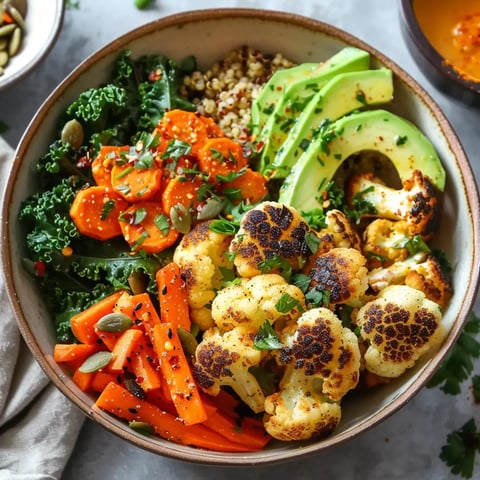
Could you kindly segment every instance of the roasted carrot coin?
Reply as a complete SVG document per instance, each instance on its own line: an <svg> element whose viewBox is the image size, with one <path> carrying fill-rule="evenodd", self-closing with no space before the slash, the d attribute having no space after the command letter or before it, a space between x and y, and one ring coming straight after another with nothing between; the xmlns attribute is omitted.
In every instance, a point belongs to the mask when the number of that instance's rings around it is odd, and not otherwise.
<svg viewBox="0 0 480 480"><path fill-rule="evenodd" d="M121 152L125 152L129 150L130 146L102 146L98 154L92 162L91 165L91 169L93 177L97 185L103 185L111 188L111 171L117 160L121 158Z"/></svg>
<svg viewBox="0 0 480 480"><path fill-rule="evenodd" d="M100 240L108 240L122 234L118 218L121 212L128 208L128 203L121 197L107 187L103 186L93 186L79 190L75 197L70 209L70 215L78 230L82 234Z"/></svg>
<svg viewBox="0 0 480 480"><path fill-rule="evenodd" d="M111 170L111 183L115 192L122 196L126 200L133 203L134 202L149 200L159 192L162 186L162 181L163 171L155 164L149 168L138 168L127 163L121 164L116 163Z"/></svg>
<svg viewBox="0 0 480 480"><path fill-rule="evenodd" d="M226 137L216 138L207 139L198 153L198 166L201 171L209 175L212 182L218 182L217 175L227 176L232 172L236 172L247 166L247 160L243 154L242 148L240 144Z"/></svg>
<svg viewBox="0 0 480 480"><path fill-rule="evenodd" d="M147 201L134 204L124 211L120 217L120 225L124 238L134 251L138 251L143 250L148 253L158 253L173 245L177 240L179 236L179 232L172 227L170 219L164 212L161 204L154 202L145 202Z"/></svg>
<svg viewBox="0 0 480 480"><path fill-rule="evenodd" d="M192 148L191 153L195 155L208 137L207 126L205 122L196 113L177 109L166 112L159 125L158 130L162 137L163 143L168 142L173 139L179 140L188 143Z"/></svg>
<svg viewBox="0 0 480 480"><path fill-rule="evenodd" d="M209 138L221 137L225 137L225 134L218 124L210 117L202 116L200 118L202 122L204 122L207 128L207 134Z"/></svg>
<svg viewBox="0 0 480 480"><path fill-rule="evenodd" d="M162 203L164 211L168 216L173 206L180 204L188 211L191 209L195 210L199 204L199 189L206 184L198 175L191 178L185 177L176 177L169 180L162 194Z"/></svg>
<svg viewBox="0 0 480 480"><path fill-rule="evenodd" d="M249 203L256 203L263 199L268 193L267 184L267 180L260 172L247 168L244 173L240 175L230 182L223 183L220 188L223 193L231 189L238 190L239 201L243 200Z"/></svg>

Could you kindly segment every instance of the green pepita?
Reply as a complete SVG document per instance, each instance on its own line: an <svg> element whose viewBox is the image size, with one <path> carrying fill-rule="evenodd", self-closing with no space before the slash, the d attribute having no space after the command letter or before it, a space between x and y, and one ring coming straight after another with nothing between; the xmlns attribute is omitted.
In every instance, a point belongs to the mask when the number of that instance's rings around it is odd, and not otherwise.
<svg viewBox="0 0 480 480"><path fill-rule="evenodd" d="M212 219L216 217L220 214L223 209L225 205L225 200L216 198L209 198L197 216L198 220L207 220Z"/></svg>
<svg viewBox="0 0 480 480"><path fill-rule="evenodd" d="M189 232L191 228L192 219L189 211L181 204L179 203L171 207L170 212L170 218L173 226L179 233L185 234Z"/></svg>
<svg viewBox="0 0 480 480"><path fill-rule="evenodd" d="M23 17L19 11L12 4L8 3L6 6L6 9L13 19L18 26L23 30L25 25L24 26L24 21Z"/></svg>
<svg viewBox="0 0 480 480"><path fill-rule="evenodd" d="M179 327L177 330L184 351L187 355L194 356L197 346L198 346L198 342L194 335L186 329Z"/></svg>
<svg viewBox="0 0 480 480"><path fill-rule="evenodd" d="M11 35L8 47L8 53L11 57L17 54L20 48L22 36L22 32L20 27L16 27L13 31L12 35Z"/></svg>
<svg viewBox="0 0 480 480"><path fill-rule="evenodd" d="M129 423L129 427L138 433L145 435L152 435L155 431L153 426L150 424L146 422L136 421L132 421L130 422Z"/></svg>
<svg viewBox="0 0 480 480"><path fill-rule="evenodd" d="M101 351L94 354L87 358L79 368L79 371L83 373L91 373L99 370L105 367L109 364L113 357L113 353L106 351Z"/></svg>
<svg viewBox="0 0 480 480"><path fill-rule="evenodd" d="M2 50L1 52L0 50L0 67L4 67L8 62L9 58L9 56L7 52Z"/></svg>
<svg viewBox="0 0 480 480"><path fill-rule="evenodd" d="M123 313L111 313L104 316L97 322L96 326L101 332L119 333L123 332L129 328L133 325L133 320L127 315Z"/></svg>
<svg viewBox="0 0 480 480"><path fill-rule="evenodd" d="M0 27L0 37L8 36L9 35L17 28L16 24L8 24Z"/></svg>
<svg viewBox="0 0 480 480"><path fill-rule="evenodd" d="M61 133L61 142L64 144L69 144L74 149L78 149L82 146L84 139L84 131L82 126L80 122L76 119L72 119L67 122L64 126Z"/></svg>

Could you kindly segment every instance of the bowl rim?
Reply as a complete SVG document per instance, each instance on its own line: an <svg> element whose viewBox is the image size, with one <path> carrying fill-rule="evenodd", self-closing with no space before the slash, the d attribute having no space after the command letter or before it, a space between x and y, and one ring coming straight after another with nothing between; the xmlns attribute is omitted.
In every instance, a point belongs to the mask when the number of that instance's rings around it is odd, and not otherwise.
<svg viewBox="0 0 480 480"><path fill-rule="evenodd" d="M54 20L54 22L48 36L47 40L37 51L34 57L30 63L25 65L13 74L5 75L3 81L1 76L0 78L0 92L4 91L8 88L14 85L31 73L52 50L60 34L65 16L65 6L66 0L55 0L57 14Z"/></svg>
<svg viewBox="0 0 480 480"><path fill-rule="evenodd" d="M272 10L251 8L220 8L191 10L157 19L129 31L96 51L72 71L49 96L40 107L25 131L15 153L13 164L5 191L1 214L1 238L4 244L1 256L7 294L22 335L37 361L50 379L62 393L86 415L114 434L150 452L199 464L226 466L247 466L285 462L316 454L366 431L383 421L406 404L430 378L436 368L448 353L449 347L459 335L473 304L479 286L480 266L478 246L473 246L477 253L472 260L473 265L463 303L457 316L463 320L454 322L445 342L439 349L434 362L430 362L419 373L408 389L400 393L394 400L373 416L368 417L359 424L335 435L314 443L294 449L265 450L256 455L244 454L229 455L170 444L166 446L153 442L133 432L129 432L120 422L112 421L112 416L95 408L77 393L77 389L63 380L44 357L30 325L25 318L13 285L12 272L15 259L11 258L9 250L9 220L12 215L9 206L13 191L13 180L19 171L22 159L28 149L29 140L42 122L42 116L68 88L71 81L87 71L92 64L120 48L127 42L160 29L201 21L208 21L214 18L257 18L262 15L269 21L292 24L305 29L334 37L350 45L365 49L409 84L438 123L451 148L458 153L457 160L465 175L469 205L479 205L479 195L471 168L462 146L448 120L430 95L413 78L394 62L365 42L344 31L325 22L300 15ZM474 237L480 238L480 208L469 212L473 220Z"/></svg>
<svg viewBox="0 0 480 480"><path fill-rule="evenodd" d="M419 51L421 55L438 74L442 75L445 79L456 83L461 88L475 95L480 95L480 81L470 80L463 75L447 62L445 58L435 49L421 29L414 11L413 4L415 0L400 0L402 21L407 33L415 48Z"/></svg>

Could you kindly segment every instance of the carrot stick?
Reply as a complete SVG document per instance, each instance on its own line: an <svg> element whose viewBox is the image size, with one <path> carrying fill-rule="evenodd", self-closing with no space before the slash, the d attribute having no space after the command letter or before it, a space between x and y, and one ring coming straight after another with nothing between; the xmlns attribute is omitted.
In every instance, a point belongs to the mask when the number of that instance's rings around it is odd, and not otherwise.
<svg viewBox="0 0 480 480"><path fill-rule="evenodd" d="M143 335L143 331L137 328L130 328L124 331L116 343L112 351L113 357L111 362L109 365L109 371L116 373L121 372L128 367L133 353L138 341Z"/></svg>
<svg viewBox="0 0 480 480"><path fill-rule="evenodd" d="M118 383L118 381L114 374L99 370L101 371L93 372L92 381L91 379L90 389L95 392L101 393L110 382Z"/></svg>
<svg viewBox="0 0 480 480"><path fill-rule="evenodd" d="M91 387L91 383L95 372L85 373L87 372L81 372L79 368L77 368L74 373L72 377L73 382L83 391L85 392L89 391Z"/></svg>
<svg viewBox="0 0 480 480"><path fill-rule="evenodd" d="M140 321L145 331L149 336L151 341L151 332L154 326L161 323L159 315L153 304L149 294L147 293L141 293L132 296L131 298L133 309L134 318Z"/></svg>
<svg viewBox="0 0 480 480"><path fill-rule="evenodd" d="M105 186L91 186L78 191L74 199L70 208L70 216L81 234L100 240L107 240L113 238L122 234L119 221L119 217L121 213L128 208L128 203L121 197Z"/></svg>
<svg viewBox="0 0 480 480"><path fill-rule="evenodd" d="M261 430L257 425L246 422L240 424L225 414L218 411L210 415L203 424L231 441L250 447L255 450L262 450L271 439L262 426Z"/></svg>
<svg viewBox="0 0 480 480"><path fill-rule="evenodd" d="M131 371L135 374L137 383L140 385L145 392L161 389L162 385L162 379L160 371L159 372L160 367L153 348L149 343L146 335L142 335L142 336L137 343L131 358Z"/></svg>
<svg viewBox="0 0 480 480"><path fill-rule="evenodd" d="M206 412L198 389L194 380L190 366L185 355L175 326L169 323L161 323L154 326L151 334L151 338L155 352L160 360L163 376L168 386L179 417L183 420L186 425L190 425L200 423L206 420Z"/></svg>
<svg viewBox="0 0 480 480"><path fill-rule="evenodd" d="M247 166L247 159L244 157L241 145L233 140L225 137L207 139L198 152L198 166L201 171L210 175L211 180L213 183L217 182L217 175L227 176L229 173L238 171Z"/></svg>
<svg viewBox="0 0 480 480"><path fill-rule="evenodd" d="M190 331L191 327L191 322L189 314L188 300L185 280L182 276L179 265L174 262L171 262L156 272L156 279L158 290L160 309L160 318L163 323L169 323Z"/></svg>
<svg viewBox="0 0 480 480"><path fill-rule="evenodd" d="M95 353L101 350L101 344L55 344L54 349L53 358L57 363L72 362L83 362L86 358Z"/></svg>
<svg viewBox="0 0 480 480"><path fill-rule="evenodd" d="M157 202L150 201L135 203L123 212L120 219L120 225L124 238L134 251L138 251L143 250L148 253L158 253L173 245L179 237L179 233L171 224L169 217L165 215L162 206Z"/></svg>
<svg viewBox="0 0 480 480"><path fill-rule="evenodd" d="M185 425L173 415L144 400L140 399L115 382L110 382L94 403L98 407L130 422L135 421L144 422L153 426L155 433L163 438L173 442L185 445L189 445L216 451L233 452L251 451L249 448L230 441L201 424Z"/></svg>
<svg viewBox="0 0 480 480"><path fill-rule="evenodd" d="M95 332L95 324L105 315L112 313L114 306L118 299L122 294L124 290L120 290L93 304L85 310L73 316L70 321L71 328L74 335L80 342L88 344L94 343L98 341L98 337Z"/></svg>
<svg viewBox="0 0 480 480"><path fill-rule="evenodd" d="M118 340L122 334L123 333L108 332L102 331L95 327L95 332L101 342L106 346L109 351L113 350Z"/></svg>

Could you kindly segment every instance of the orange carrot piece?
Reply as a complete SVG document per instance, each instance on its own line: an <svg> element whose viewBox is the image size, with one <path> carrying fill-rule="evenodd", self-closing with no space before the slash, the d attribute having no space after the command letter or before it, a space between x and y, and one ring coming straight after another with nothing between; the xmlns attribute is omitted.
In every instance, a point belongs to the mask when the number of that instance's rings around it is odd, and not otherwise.
<svg viewBox="0 0 480 480"><path fill-rule="evenodd" d="M248 447L232 442L201 424L185 425L173 415L144 400L140 399L115 382L110 382L95 402L96 406L130 422L135 421L144 422L153 426L155 433L163 438L176 443L217 451L230 452L237 452L252 451Z"/></svg>
<svg viewBox="0 0 480 480"><path fill-rule="evenodd" d="M88 372L90 373L81 372L79 368L77 368L74 373L72 377L73 382L83 391L86 392L90 390L93 377L95 373L96 372Z"/></svg>
<svg viewBox="0 0 480 480"><path fill-rule="evenodd" d="M154 326L161 323L160 317L148 293L141 293L132 296L131 300L134 307L134 318L140 321L145 331L149 336L151 341L151 332Z"/></svg>
<svg viewBox="0 0 480 480"><path fill-rule="evenodd" d="M191 369L183 349L175 326L170 323L161 323L154 326L151 334L151 338L154 349L159 359L163 376L169 388L173 402L175 405L178 415L186 425L191 425L200 423L206 420L206 413L199 390L194 380Z"/></svg>
<svg viewBox="0 0 480 480"><path fill-rule="evenodd" d="M111 173L111 183L114 191L121 196L127 201L132 203L136 202L149 200L159 192L162 186L163 171L155 164L150 168L137 168L127 163L124 164L117 164L113 166Z"/></svg>
<svg viewBox="0 0 480 480"><path fill-rule="evenodd" d="M91 186L78 191L72 203L70 210L70 215L77 228L81 234L100 240L107 240L115 237L121 235L122 231L120 227L119 219L120 213L128 208L128 203L121 197L105 186Z"/></svg>
<svg viewBox="0 0 480 480"><path fill-rule="evenodd" d="M123 212L120 219L120 225L124 238L134 251L143 250L148 253L158 253L173 245L177 240L179 236L179 232L172 226L169 217L165 215L162 206L156 202L149 202L145 201L134 204Z"/></svg>
<svg viewBox="0 0 480 480"><path fill-rule="evenodd" d="M128 316L133 319L135 318L134 311L134 304L132 301L132 296L129 291L124 291L117 301L114 307L114 313L122 313Z"/></svg>
<svg viewBox="0 0 480 480"><path fill-rule="evenodd" d="M101 146L100 151L91 164L91 169L93 177L97 185L101 185L112 188L111 175L112 167L116 164L116 161L121 159L121 152L128 152L130 147L128 146Z"/></svg>
<svg viewBox="0 0 480 480"><path fill-rule="evenodd" d="M158 360L154 351L148 340L146 335L142 335L137 344L131 357L131 369L136 377L136 381L142 388L146 392L157 390L162 388L162 379Z"/></svg>
<svg viewBox="0 0 480 480"><path fill-rule="evenodd" d="M137 328L130 328L124 331L116 343L112 351L113 357L108 369L112 372L117 373L121 372L128 367L132 356L138 342L143 335L143 331Z"/></svg>
<svg viewBox="0 0 480 480"><path fill-rule="evenodd" d="M230 172L236 172L247 166L247 160L243 154L242 146L238 143L231 139L226 137L215 138L207 139L198 152L198 166L201 171L210 175L212 183L219 181L215 178L219 175L227 176Z"/></svg>
<svg viewBox="0 0 480 480"><path fill-rule="evenodd" d="M7 24L11 24L15 22L15 21L11 15L8 12L4 11L3 10L2 19L3 17L3 22Z"/></svg>
<svg viewBox="0 0 480 480"><path fill-rule="evenodd" d="M271 439L271 438L266 432L262 424L262 428L258 428L257 424L252 424L248 422L244 422L238 423L227 415L217 411L209 416L203 424L233 442L248 446L255 450L262 450Z"/></svg>
<svg viewBox="0 0 480 480"><path fill-rule="evenodd" d="M110 382L118 383L116 376L114 374L101 370L94 373L91 380L90 389L95 392L101 393L106 387Z"/></svg>
<svg viewBox="0 0 480 480"><path fill-rule="evenodd" d="M225 134L221 128L211 117L201 116L200 119L206 126L207 130L207 134L209 138L221 137L225 137Z"/></svg>
<svg viewBox="0 0 480 480"><path fill-rule="evenodd" d="M192 146L191 154L195 155L208 136L207 127L198 114L178 109L174 109L165 113L160 122L158 129L165 143L173 139L184 141Z"/></svg>
<svg viewBox="0 0 480 480"><path fill-rule="evenodd" d="M123 290L120 290L112 294L95 303L83 311L73 316L70 321L70 325L73 333L80 342L88 344L95 343L98 341L98 337L95 332L95 325L103 316L112 312L116 302L123 292Z"/></svg>
<svg viewBox="0 0 480 480"><path fill-rule="evenodd" d="M243 174L230 182L223 183L221 186L221 191L225 191L227 189L238 189L240 193L241 199L250 203L255 203L260 201L268 194L267 181L265 177L260 172L247 168Z"/></svg>
<svg viewBox="0 0 480 480"><path fill-rule="evenodd" d="M191 209L196 210L200 202L198 193L200 188L205 184L201 177L196 174L193 178L177 176L169 180L162 193L161 199L164 212L168 215L170 215L171 208L179 204L183 206L187 211Z"/></svg>
<svg viewBox="0 0 480 480"><path fill-rule="evenodd" d="M86 358L95 353L101 350L102 346L96 343L94 344L61 344L57 343L54 347L53 359L58 363L71 362L83 362Z"/></svg>
<svg viewBox="0 0 480 480"><path fill-rule="evenodd" d="M188 304L188 299L185 280L182 276L179 265L174 262L171 262L156 272L156 279L158 290L160 309L160 318L163 323L170 323L186 330L190 331L191 327L191 323Z"/></svg>
<svg viewBox="0 0 480 480"><path fill-rule="evenodd" d="M95 328L95 333L98 337L100 341L104 344L109 351L112 351L116 344L122 333L107 332L99 330L96 326Z"/></svg>

